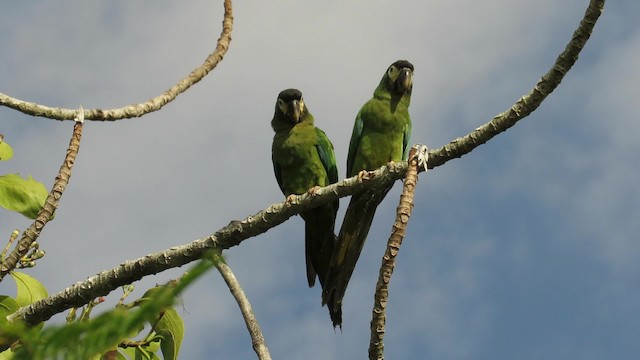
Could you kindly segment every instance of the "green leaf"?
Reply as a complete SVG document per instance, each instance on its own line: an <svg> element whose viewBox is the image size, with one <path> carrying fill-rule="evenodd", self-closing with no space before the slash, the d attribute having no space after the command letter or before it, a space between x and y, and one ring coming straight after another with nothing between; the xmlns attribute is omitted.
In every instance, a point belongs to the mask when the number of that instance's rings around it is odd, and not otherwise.
<svg viewBox="0 0 640 360"><path fill-rule="evenodd" d="M20 306L18 304L14 298L4 295L0 295L0 348L2 352L0 352L0 360L5 359L9 359L14 356L10 350L6 350L17 338L16 336L7 334L1 329L6 329L8 321L7 322L6 316L13 313L18 310Z"/></svg>
<svg viewBox="0 0 640 360"><path fill-rule="evenodd" d="M8 315L13 313L18 310L20 306L18 304L14 298L4 295L0 295L0 323L7 320L4 318Z"/></svg>
<svg viewBox="0 0 640 360"><path fill-rule="evenodd" d="M10 210L18 212L27 217L32 219L36 218L38 213L42 208L48 195L48 191L43 184L35 180L30 175L26 180L17 174L7 174L0 177L0 206Z"/></svg>
<svg viewBox="0 0 640 360"><path fill-rule="evenodd" d="M11 314L18 310L20 307L14 298L4 295L0 295L0 325L7 322L6 317Z"/></svg>
<svg viewBox="0 0 640 360"><path fill-rule="evenodd" d="M132 360L162 360L156 354L148 349L144 348L134 347L130 347L125 349L120 350L128 356L125 358Z"/></svg>
<svg viewBox="0 0 640 360"><path fill-rule="evenodd" d="M0 353L0 360L8 360L13 359L14 355L13 356L13 351L10 349L8 349Z"/></svg>
<svg viewBox="0 0 640 360"><path fill-rule="evenodd" d="M174 286L163 287L161 291L151 293L153 298L143 302L137 306L130 309L119 307L90 319L85 322L73 322L62 326L50 324L40 331L30 328L23 332L27 335L19 337L23 345L16 350L16 360L21 359L29 360L34 359L88 359L97 354L102 354L116 346L132 332L139 328L140 324L149 323L155 323L159 313L168 308L174 303L175 297L213 266L210 261L200 261L178 280ZM150 351L157 342L153 342L145 349L141 349L140 353L150 359L160 359ZM121 351L124 355L129 352Z"/></svg>
<svg viewBox="0 0 640 360"><path fill-rule="evenodd" d="M157 310L159 310L158 314L163 314L157 322L154 329L156 335L160 340L160 348L163 354L165 360L173 360L177 359L180 346L184 333L184 323L176 311L170 305ZM168 284L158 286L148 289L137 302L139 306L155 301L163 297L165 293L169 292L174 289L177 283L173 282ZM149 348L145 350L151 350Z"/></svg>
<svg viewBox="0 0 640 360"><path fill-rule="evenodd" d="M124 353L126 355L126 359L129 360L135 360L137 355L138 355L137 350L137 348L133 347L126 347L128 348L120 349L119 350L119 354L121 355Z"/></svg>
<svg viewBox="0 0 640 360"><path fill-rule="evenodd" d="M120 360L120 356L124 357L127 360L131 360L135 359L136 354L135 350L137 349L128 347L129 348L119 349L118 354L118 360Z"/></svg>
<svg viewBox="0 0 640 360"><path fill-rule="evenodd" d="M24 273L13 271L10 274L16 283L17 289L17 294L15 300L20 307L28 305L48 297L48 293L45 287L36 279Z"/></svg>
<svg viewBox="0 0 640 360"><path fill-rule="evenodd" d="M5 142L1 140L0 141L0 161L10 160L13 156L13 151L11 147Z"/></svg>
<svg viewBox="0 0 640 360"><path fill-rule="evenodd" d="M152 352L149 351L143 348L137 348L136 356L136 360L140 359L141 360L162 360L156 353Z"/></svg>
<svg viewBox="0 0 640 360"><path fill-rule="evenodd" d="M177 359L184 332L184 322L178 314L173 308L167 308L161 318L156 325L155 330L157 334L161 337L160 346L165 360L169 359L173 360Z"/></svg>
<svg viewBox="0 0 640 360"><path fill-rule="evenodd" d="M160 345L158 340L152 340L154 341L150 341L147 345L143 346L144 350L151 353L157 353L160 349Z"/></svg>

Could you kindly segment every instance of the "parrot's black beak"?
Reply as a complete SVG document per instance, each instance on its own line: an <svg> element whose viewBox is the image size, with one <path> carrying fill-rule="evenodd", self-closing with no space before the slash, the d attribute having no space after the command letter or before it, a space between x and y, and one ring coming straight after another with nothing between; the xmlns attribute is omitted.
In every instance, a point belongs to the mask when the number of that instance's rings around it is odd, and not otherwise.
<svg viewBox="0 0 640 360"><path fill-rule="evenodd" d="M293 124L297 124L300 120L301 116L301 109L300 102L297 100L292 100L288 105L287 110L287 114L291 120Z"/></svg>
<svg viewBox="0 0 640 360"><path fill-rule="evenodd" d="M412 85L412 73L411 69L404 67L406 68L402 68L396 80L395 85L398 92L403 93L411 89Z"/></svg>

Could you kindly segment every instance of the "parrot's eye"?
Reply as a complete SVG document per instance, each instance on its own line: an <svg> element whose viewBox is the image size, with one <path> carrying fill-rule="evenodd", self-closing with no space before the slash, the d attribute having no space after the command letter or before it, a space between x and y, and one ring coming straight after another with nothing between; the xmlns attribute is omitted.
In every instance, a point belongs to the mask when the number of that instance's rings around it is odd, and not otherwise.
<svg viewBox="0 0 640 360"><path fill-rule="evenodd" d="M390 66L387 73L391 80L395 81L398 75L398 69L394 66Z"/></svg>
<svg viewBox="0 0 640 360"><path fill-rule="evenodd" d="M278 98L277 102L278 106L281 111L286 112L286 105L285 101L280 98Z"/></svg>

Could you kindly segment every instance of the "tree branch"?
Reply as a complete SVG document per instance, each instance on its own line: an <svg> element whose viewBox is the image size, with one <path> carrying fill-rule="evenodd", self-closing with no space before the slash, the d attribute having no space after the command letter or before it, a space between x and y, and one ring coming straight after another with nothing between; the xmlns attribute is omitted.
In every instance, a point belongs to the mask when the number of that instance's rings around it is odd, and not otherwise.
<svg viewBox="0 0 640 360"><path fill-rule="evenodd" d="M26 255L32 244L36 241L44 227L52 217L59 204L60 199L68 183L71 176L71 171L76 157L79 150L83 123L82 107L80 110L76 110L76 121L74 125L73 132L66 154L64 161L60 168L55 180L54 184L46 199L43 207L39 212L33 223L24 231L22 236L9 256L0 263L0 282L11 271L15 268L22 257Z"/></svg>
<svg viewBox="0 0 640 360"><path fill-rule="evenodd" d="M146 114L160 109L207 75L223 58L229 47L233 23L232 6L231 0L224 0L224 14L222 31L214 52L207 57L202 65L195 69L188 75L172 87L161 94L142 103L132 104L119 108L106 110L98 109L85 110L85 119L100 121L113 121L126 118L140 117ZM13 98L0 92L0 104L29 115L58 120L70 120L74 118L76 113L75 109L54 108Z"/></svg>
<svg viewBox="0 0 640 360"><path fill-rule="evenodd" d="M419 165L420 161L418 156L422 153L426 154L426 147L422 148L422 145L416 145L411 148L409 155L409 164L404 183L403 189L397 209L395 222L392 229L382 261L376 286L370 329L371 333L370 337L369 356L369 360L379 360L384 358L384 347L383 340L385 332L386 312L386 307L388 300L388 287L395 265L395 258L400 249L412 211L414 205L413 201Z"/></svg>
<svg viewBox="0 0 640 360"><path fill-rule="evenodd" d="M259 325L256 319L249 301L233 273L231 269L226 263L220 252L215 252L211 255L213 258L213 262L229 288L239 307L252 340L252 345L255 352L260 360L271 360L270 354L266 345L265 340Z"/></svg>
<svg viewBox="0 0 640 360"><path fill-rule="evenodd" d="M106 295L114 289L167 269L181 266L200 258L210 249L227 249L282 223L295 214L348 195L366 190L390 177L396 180L404 177L407 169L407 162L401 162L389 167L384 167L369 173L371 177L360 182L356 176L320 189L313 195L304 194L298 197L298 202L287 207L284 203L272 205L261 211L240 221L233 221L212 235L196 240L188 244L172 248L131 261L127 261L112 269L104 271L45 299L22 308L7 318L11 320L21 318L32 324L47 320L52 316L71 307L79 307L96 297ZM542 100L559 84L563 77L575 61L591 33L604 5L604 0L591 0L584 18L575 32L571 41L548 73L543 76L536 86L529 94L524 96L510 109L498 115L491 121L465 136L454 140L443 147L429 151L429 169L434 168L463 155L507 129L537 108ZM421 166L419 171L425 170Z"/></svg>
<svg viewBox="0 0 640 360"><path fill-rule="evenodd" d="M370 173L371 180L359 182L356 176L320 189L313 195L306 194L299 196L293 204L282 203L274 204L259 212L240 221L234 220L213 234L184 245L173 247L161 252L153 253L141 258L124 262L112 269L103 271L71 286L62 291L47 298L22 308L7 318L11 320L22 318L29 323L34 324L47 320L52 316L72 307L80 307L96 297L104 296L118 287L132 283L145 277L172 268L179 267L203 257L207 251L214 249L222 250L230 248L251 237L261 234L285 221L292 216L302 211L363 190L372 186L378 181L387 181L391 178L396 179L401 177L399 171L406 171L406 162L390 167L383 167Z"/></svg>

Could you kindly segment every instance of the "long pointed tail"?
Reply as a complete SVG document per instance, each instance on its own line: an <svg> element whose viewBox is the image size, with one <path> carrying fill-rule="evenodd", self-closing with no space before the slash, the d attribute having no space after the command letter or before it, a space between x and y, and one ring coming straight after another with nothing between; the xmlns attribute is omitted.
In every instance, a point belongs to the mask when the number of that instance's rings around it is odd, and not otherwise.
<svg viewBox="0 0 640 360"><path fill-rule="evenodd" d="M333 251L337 242L337 238L334 232L335 218L337 210L337 202L315 208L301 214L305 222L305 252L307 276L309 287L314 287L316 275L317 276L323 289L330 262Z"/></svg>
<svg viewBox="0 0 640 360"><path fill-rule="evenodd" d="M383 189L374 189L352 196L343 221L338 238L338 242L331 258L329 269L323 289L323 305L327 304L334 327L342 325L342 301L351 276L354 270L372 223L377 208L393 185L393 183Z"/></svg>

